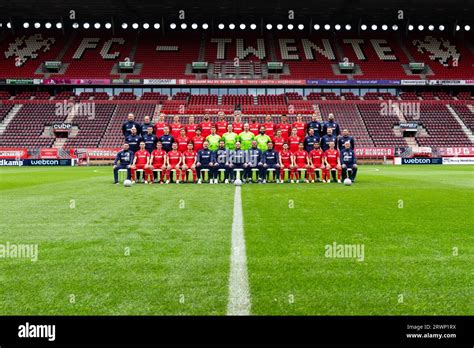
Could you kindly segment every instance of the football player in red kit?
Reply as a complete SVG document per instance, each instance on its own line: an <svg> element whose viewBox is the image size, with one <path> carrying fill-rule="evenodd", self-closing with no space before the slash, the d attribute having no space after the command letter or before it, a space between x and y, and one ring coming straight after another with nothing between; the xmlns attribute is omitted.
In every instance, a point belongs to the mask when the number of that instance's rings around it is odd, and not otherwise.
<svg viewBox="0 0 474 348"><path fill-rule="evenodd" d="M204 139L209 135L211 134L211 128L213 125L214 124L210 121L210 117L207 113L206 115L205 113L203 122L201 123L199 128L201 128L201 135L202 135ZM196 148L195 149L197 152Z"/></svg>
<svg viewBox="0 0 474 348"><path fill-rule="evenodd" d="M183 152L186 151L188 143L189 143L189 139L186 135L186 131L184 127L182 128L181 128L179 136L175 138L175 140L178 144L178 150L179 152Z"/></svg>
<svg viewBox="0 0 474 348"><path fill-rule="evenodd" d="M310 179L312 183L315 181L315 172L316 174L316 181L321 181L320 174L320 172L323 173L325 169L324 160L324 153L321 149L319 145L320 144L316 142L314 145L314 149L309 152L310 167L309 176Z"/></svg>
<svg viewBox="0 0 474 348"><path fill-rule="evenodd" d="M283 183L284 181L284 173L287 168L290 172L290 180L294 180L295 174L295 168L294 166L292 153L289 151L289 147L287 143L283 143L283 149L280 153L279 151L280 166L281 170L280 171L280 182Z"/></svg>
<svg viewBox="0 0 474 348"><path fill-rule="evenodd" d="M218 122L215 123L216 131L217 135L218 134L221 138L223 134L227 132L227 129L228 123L225 119L225 113L221 111L218 114Z"/></svg>
<svg viewBox="0 0 474 348"><path fill-rule="evenodd" d="M193 147L196 152L197 152L203 148L203 144L205 140L205 139L201 134L201 129L199 128L196 129L196 134L192 140L194 147Z"/></svg>
<svg viewBox="0 0 474 348"><path fill-rule="evenodd" d="M262 125L265 126L265 134L267 134L273 141L273 139L275 135L275 124L272 119L271 115L267 115L265 118L265 123Z"/></svg>
<svg viewBox="0 0 474 348"><path fill-rule="evenodd" d="M281 123L276 127L281 130L282 134L282 138L283 137L285 141L288 141L289 133L290 135L291 126L288 122L288 118L286 115L282 115L281 118Z"/></svg>
<svg viewBox="0 0 474 348"><path fill-rule="evenodd" d="M283 150L283 145L286 141L285 140L282 136L282 133L280 129L279 128L276 132L276 134L273 138L274 148L275 151L280 152Z"/></svg>
<svg viewBox="0 0 474 348"><path fill-rule="evenodd" d="M302 117L299 113L296 118L296 121L292 124L292 128L296 128L297 130L297 136L301 138L299 139L304 139L306 135L306 122L305 124L302 120Z"/></svg>
<svg viewBox="0 0 474 348"><path fill-rule="evenodd" d="M169 125L165 122L165 114L160 114L158 121L159 122L156 122L154 126L154 130L155 134L158 139L164 134L164 128Z"/></svg>
<svg viewBox="0 0 474 348"><path fill-rule="evenodd" d="M170 133L173 137L175 139L180 136L180 131L183 127L180 121L180 117L179 116L175 116L173 117L173 121L170 125Z"/></svg>
<svg viewBox="0 0 474 348"><path fill-rule="evenodd" d="M133 162L131 167L131 171L132 183L135 183L136 179L136 170L139 169L144 170L143 174L144 176L143 178L146 184L149 182L145 179L150 176L149 175L149 169L147 168L150 156L150 154L145 148L145 142L141 141L139 147L140 145L140 149L134 153L134 157Z"/></svg>
<svg viewBox="0 0 474 348"><path fill-rule="evenodd" d="M342 168L340 162L340 156L339 151L335 147L335 143L330 141L329 145L329 149L324 152L325 169L323 172L323 182L330 183L330 173L332 169L337 169L337 182L341 184L341 180Z"/></svg>
<svg viewBox="0 0 474 348"><path fill-rule="evenodd" d="M296 128L292 128L291 130L291 134L288 139L289 149L291 152L295 152L298 151L300 142L304 140L297 135L297 130Z"/></svg>
<svg viewBox="0 0 474 348"><path fill-rule="evenodd" d="M308 171L309 167L309 159L308 154L304 149L304 144L300 141L298 151L294 152L293 155L294 160L294 164L296 167L296 179L298 183L299 181L299 169L305 169L305 176L304 180L308 183L309 182L306 176L306 172Z"/></svg>
<svg viewBox="0 0 474 348"><path fill-rule="evenodd" d="M252 132L256 137L259 133L260 129L260 125L257 121L257 118L254 116L252 116L249 123L249 128L250 132ZM236 133L239 134L241 133Z"/></svg>
<svg viewBox="0 0 474 348"><path fill-rule="evenodd" d="M183 152L183 156L182 175L181 179L184 183L186 181L188 169L192 171L193 178L193 182L196 183L196 157L197 153L194 151L192 142L190 142L187 146L187 150Z"/></svg>
<svg viewBox="0 0 474 348"><path fill-rule="evenodd" d="M195 125L195 120L194 116L190 116L188 120L189 121L185 128L186 128L186 136L192 141L196 134L196 129L200 126L196 124Z"/></svg>
<svg viewBox="0 0 474 348"><path fill-rule="evenodd" d="M240 113L236 113L235 116L234 121L232 124L232 128L234 133L239 134L244 131L244 125L241 120L241 116Z"/></svg>
<svg viewBox="0 0 474 348"><path fill-rule="evenodd" d="M172 150L168 152L167 157L167 163L166 180L166 184L170 183L171 177L171 170L175 170L176 172L176 183L179 184L179 179L181 176L182 153L178 151L178 145L176 142L172 144Z"/></svg>
<svg viewBox="0 0 474 348"><path fill-rule="evenodd" d="M152 184L154 179L153 177L154 175L153 171L154 169L158 169L162 171L161 173L160 182L163 183L163 180L166 168L166 151L163 150L161 142L157 142L156 148L151 154L151 156L149 162L149 174L148 178L150 183Z"/></svg>

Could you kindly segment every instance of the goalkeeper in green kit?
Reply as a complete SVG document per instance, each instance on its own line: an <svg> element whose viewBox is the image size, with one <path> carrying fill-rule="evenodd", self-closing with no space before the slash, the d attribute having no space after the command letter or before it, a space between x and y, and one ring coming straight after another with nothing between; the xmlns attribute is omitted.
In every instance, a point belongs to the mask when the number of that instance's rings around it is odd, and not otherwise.
<svg viewBox="0 0 474 348"><path fill-rule="evenodd" d="M257 148L263 152L268 150L268 143L272 142L271 141L271 138L267 135L265 133L265 127L263 126L261 126L259 132L259 133L255 138L255 139L257 142Z"/></svg>
<svg viewBox="0 0 474 348"><path fill-rule="evenodd" d="M228 128L228 132L224 133L222 136L222 140L224 140L225 144L225 148L228 150L233 150L235 149L235 145L239 140L239 135L233 132L233 127L232 125L228 125L227 130Z"/></svg>
<svg viewBox="0 0 474 348"><path fill-rule="evenodd" d="M206 137L206 140L209 144L208 149L214 152L219 148L219 142L221 139L221 138L216 132L217 130L215 126L212 126L211 129L211 134Z"/></svg>
<svg viewBox="0 0 474 348"><path fill-rule="evenodd" d="M255 136L251 131L250 133L250 128L248 123L244 123L244 131L239 134L240 141L241 143L241 149L245 151L249 150L251 148L252 142L255 138Z"/></svg>

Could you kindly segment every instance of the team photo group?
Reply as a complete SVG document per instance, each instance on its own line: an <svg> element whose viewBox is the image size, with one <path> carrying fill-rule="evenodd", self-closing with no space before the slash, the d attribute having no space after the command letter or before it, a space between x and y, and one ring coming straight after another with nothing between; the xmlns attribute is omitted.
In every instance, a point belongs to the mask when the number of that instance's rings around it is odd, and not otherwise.
<svg viewBox="0 0 474 348"><path fill-rule="evenodd" d="M124 141L122 150L118 152L114 161L114 183L118 185L120 172L126 173L125 186L140 182L147 184L160 183L197 183L208 182L209 184L232 183L236 184L257 182L294 183L336 182L350 185L355 181L357 170L357 161L354 149L354 140L347 129L341 130L333 115L329 113L327 122L319 122L317 115L313 115L308 123L304 122L301 115L294 116L295 121L290 123L288 115L281 115L278 119L279 123L275 123L273 117L269 115L265 117L265 122L259 124L256 117L251 116L245 124L239 112L234 113L232 122L228 122L224 113L220 111L217 122L211 122L211 117L207 114L203 116L202 122L196 124L193 116L186 117L187 124L181 123L180 116L174 116L171 123L165 122L165 115L161 114L156 123L152 124L149 116L145 116L142 124L136 122L134 114L129 114L127 120L122 126Z"/></svg>

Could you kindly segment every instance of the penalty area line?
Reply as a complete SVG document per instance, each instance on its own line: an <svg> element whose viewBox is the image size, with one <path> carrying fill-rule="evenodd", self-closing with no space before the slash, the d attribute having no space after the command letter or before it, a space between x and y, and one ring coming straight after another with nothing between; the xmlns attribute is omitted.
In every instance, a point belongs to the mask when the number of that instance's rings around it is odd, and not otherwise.
<svg viewBox="0 0 474 348"><path fill-rule="evenodd" d="M233 316L242 315L250 315L251 303L248 276L246 250L243 226L242 200L241 197L241 187L235 187L233 218L231 250L231 259L229 283L229 297L227 309L227 315Z"/></svg>

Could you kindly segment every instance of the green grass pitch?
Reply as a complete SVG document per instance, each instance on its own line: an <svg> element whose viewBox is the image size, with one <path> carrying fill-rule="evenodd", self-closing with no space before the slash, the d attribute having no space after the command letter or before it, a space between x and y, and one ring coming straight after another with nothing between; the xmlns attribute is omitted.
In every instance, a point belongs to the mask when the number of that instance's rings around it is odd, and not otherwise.
<svg viewBox="0 0 474 348"><path fill-rule="evenodd" d="M357 183L350 187L334 184L245 185L241 188L252 315L474 315L474 166L361 166ZM39 256L36 262L22 258L0 258L0 315L225 315L227 310L234 194L236 188L231 185L135 185L130 188L112 184L111 167L51 168L17 168L0 168L0 243L38 244ZM334 244L364 246L363 259L326 257L326 247Z"/></svg>

